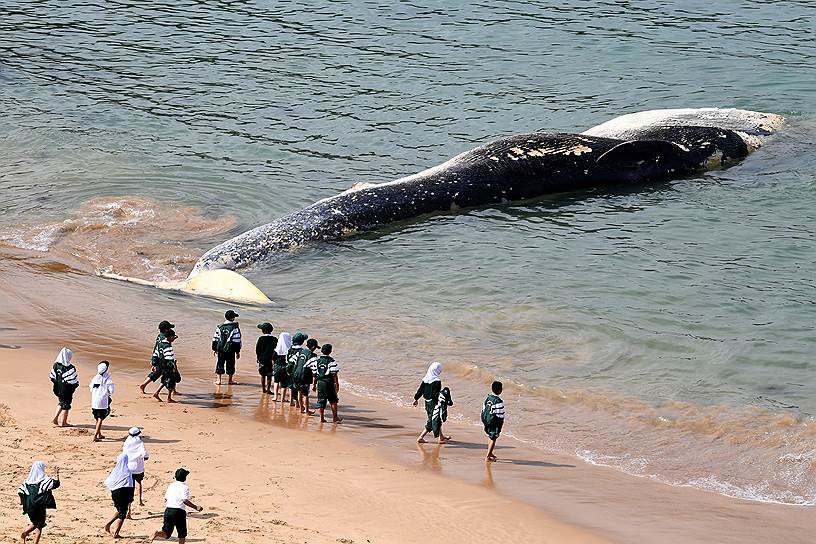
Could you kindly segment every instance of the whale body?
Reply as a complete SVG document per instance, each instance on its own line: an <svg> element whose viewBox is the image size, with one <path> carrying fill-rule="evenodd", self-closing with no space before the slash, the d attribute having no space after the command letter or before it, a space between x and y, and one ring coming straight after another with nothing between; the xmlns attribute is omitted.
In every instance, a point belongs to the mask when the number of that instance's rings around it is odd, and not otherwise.
<svg viewBox="0 0 816 544"><path fill-rule="evenodd" d="M190 278L208 270L242 268L264 260L273 254L296 249L310 242L336 240L388 224L432 213L523 200L551 194L616 184L653 182L685 176L734 164L762 145L765 138L778 130L785 119L774 114L734 109L702 108L646 111L622 116L579 134L539 132L503 138L458 155L442 164L410 176L379 184L360 184L228 240L206 252L193 267Z"/></svg>

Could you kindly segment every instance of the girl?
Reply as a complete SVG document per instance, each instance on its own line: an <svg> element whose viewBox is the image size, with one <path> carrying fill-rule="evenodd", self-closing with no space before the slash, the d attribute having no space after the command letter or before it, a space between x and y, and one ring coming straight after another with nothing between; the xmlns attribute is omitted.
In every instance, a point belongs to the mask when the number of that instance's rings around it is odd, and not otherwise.
<svg viewBox="0 0 816 544"><path fill-rule="evenodd" d="M134 483L132 475L128 467L128 454L122 453L117 458L115 467L105 481L105 486L111 491L111 495L116 511L112 518L105 524L105 531L111 534L111 527L116 522L116 526L112 534L114 538L120 538L120 530L127 516L130 505L133 501L134 495Z"/></svg>
<svg viewBox="0 0 816 544"><path fill-rule="evenodd" d="M73 354L71 350L65 347L60 351L56 360L53 365L50 377L53 384L53 391L58 399L58 407L52 422L55 425L66 427L67 423L68 414L71 408L73 395L79 384L76 368L71 363ZM62 421L58 421L62 414Z"/></svg>
<svg viewBox="0 0 816 544"><path fill-rule="evenodd" d="M98 365L97 369L98 373L91 381L89 385L91 393L91 401L92 413L96 423L95 433L93 441L97 442L105 438L101 433L101 427L104 419L110 414L111 396L114 392L115 387L108 373L110 363L107 361L101 361Z"/></svg>
<svg viewBox="0 0 816 544"><path fill-rule="evenodd" d="M128 467L132 475L134 481L134 485L138 488L139 502L139 506L144 506L142 495L142 483L144 476L144 461L150 458L141 437L141 430L137 427L132 427L128 432L128 437L123 446L123 453L128 456ZM132 519L129 508L127 519Z"/></svg>
<svg viewBox="0 0 816 544"><path fill-rule="evenodd" d="M451 438L449 437L445 437L442 431L442 425L447 419L448 407L454 405L449 387L442 388L438 397L438 401L433 411L431 425L431 429L434 437L437 438L440 444Z"/></svg>
<svg viewBox="0 0 816 544"><path fill-rule="evenodd" d="M273 359L274 364L273 368L274 386L273 401L278 401L279 391L283 390L281 402L286 403L286 394L289 388L287 381L288 377L286 369L286 357L292 344L291 335L287 332L283 332L278 341Z"/></svg>
<svg viewBox="0 0 816 544"><path fill-rule="evenodd" d="M43 529L46 525L46 509L56 509L56 503L52 491L60 486L59 475L59 467L55 467L55 475L52 479L45 474L45 464L41 461L36 461L32 466L29 475L18 491L24 514L28 514L31 524L20 536L21 542L25 542L28 535L35 532L34 543L39 543Z"/></svg>
<svg viewBox="0 0 816 544"><path fill-rule="evenodd" d="M424 437L432 430L432 424L434 408L436 407L442 387L440 377L442 370L442 364L438 362L433 362L429 367L414 397L413 407L417 407L419 397L424 397L427 419L424 430L417 439L417 443L425 443ZM451 438L442 434L440 429L439 443L443 443Z"/></svg>

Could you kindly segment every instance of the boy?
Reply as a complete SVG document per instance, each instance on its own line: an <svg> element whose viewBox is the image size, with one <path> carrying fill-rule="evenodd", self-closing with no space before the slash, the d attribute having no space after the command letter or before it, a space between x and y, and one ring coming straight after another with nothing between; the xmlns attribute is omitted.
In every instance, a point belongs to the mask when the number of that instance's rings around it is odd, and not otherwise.
<svg viewBox="0 0 816 544"><path fill-rule="evenodd" d="M481 418L484 425L484 429L489 439L488 446L488 451L485 460L487 462L493 462L498 459L493 453L497 439L501 432L505 415L505 410L503 400L498 396L502 393L503 387L502 382L494 381L491 386L492 394L488 395L484 403Z"/></svg>
<svg viewBox="0 0 816 544"><path fill-rule="evenodd" d="M335 359L330 356L332 352L332 344L324 344L321 349L322 354L317 360L315 364L313 390L317 392L317 402L321 423L326 423L324 415L325 409L327 402L330 404L333 417L333 423L338 423L342 421L338 416L337 411L339 384L338 376L339 370L339 366Z"/></svg>
<svg viewBox="0 0 816 544"><path fill-rule="evenodd" d="M151 358L151 371L145 380L140 385L141 394L146 394L145 389L149 383L157 381L162 376L162 362L161 358L157 357L157 353L160 353L159 345L165 342L166 338L166 334L168 330L172 329L176 326L165 319L159 323L158 327L159 333L155 341L153 354Z"/></svg>
<svg viewBox="0 0 816 544"><path fill-rule="evenodd" d="M258 371L261 377L262 392L272 394L273 360L276 354L277 338L272 335L273 327L270 323L266 322L257 325L263 334L258 339L256 345L256 353L258 365Z"/></svg>
<svg viewBox="0 0 816 544"><path fill-rule="evenodd" d="M64 346L59 353L50 373L50 378L53 384L53 391L58 399L58 408L52 421L53 424L62 427L68 426L67 421L68 415L71 408L73 396L75 391L79 385L77 371L75 367L71 362L73 354L71 350ZM62 416L61 423L58 419Z"/></svg>
<svg viewBox="0 0 816 544"><path fill-rule="evenodd" d="M203 511L203 507L196 505L189 500L190 496L190 492L189 487L185 484L189 471L183 468L180 468L175 471L175 481L168 486L165 496L166 504L162 529L153 533L151 540L152 543L156 538L169 539L172 535L174 529L178 530L178 543L185 544L187 534L186 515L187 515L185 506L189 506L199 512Z"/></svg>
<svg viewBox="0 0 816 544"><path fill-rule="evenodd" d="M171 398L175 390L175 386L177 382L177 363L172 345L178 335L171 329L164 332L164 341L157 345L154 354L154 359L158 360L161 371L161 384L152 397L161 403L162 401L159 395L163 388L168 388L168 403L177 403Z"/></svg>
<svg viewBox="0 0 816 544"><path fill-rule="evenodd" d="M225 372L228 376L228 385L235 384L233 377L235 370L236 359L240 359L240 352L242 344L241 334L239 325L235 320L239 315L232 310L228 310L225 314L226 321L216 327L212 341L212 348L213 354L217 359L216 368L215 372L218 376L218 381L214 384L222 386L222 376Z"/></svg>
<svg viewBox="0 0 816 544"><path fill-rule="evenodd" d="M313 380L317 358L314 353L320 343L315 339L308 339L306 349L301 349L301 352L296 361L293 371L293 392L296 391L298 396L297 405L301 408L301 412L311 416L315 413L309 410L309 390Z"/></svg>
<svg viewBox="0 0 816 544"><path fill-rule="evenodd" d="M52 491L60 487L59 467L55 467L53 479L45 474L45 464L41 461L36 461L32 466L29 475L19 489L18 494L23 510L23 514L28 514L31 524L20 536L20 541L24 544L31 533L35 533L34 543L38 544L42 534L42 530L46 525L46 509L56 509L56 504Z"/></svg>

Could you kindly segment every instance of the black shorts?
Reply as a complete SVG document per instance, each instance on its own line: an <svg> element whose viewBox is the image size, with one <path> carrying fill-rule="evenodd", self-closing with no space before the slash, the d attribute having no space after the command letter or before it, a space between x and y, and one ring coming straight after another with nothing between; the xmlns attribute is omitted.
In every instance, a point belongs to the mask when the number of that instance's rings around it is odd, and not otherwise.
<svg viewBox="0 0 816 544"><path fill-rule="evenodd" d="M323 380L318 380L317 385L317 406L320 408L325 408L327 404L336 404L338 400L337 392L333 381Z"/></svg>
<svg viewBox="0 0 816 544"><path fill-rule="evenodd" d="M132 473L132 475L134 482L142 482L144 477L144 472L140 473Z"/></svg>
<svg viewBox="0 0 816 544"><path fill-rule="evenodd" d="M46 525L46 508L41 508L43 509L29 510L28 515L31 522L35 527L39 529L43 529Z"/></svg>
<svg viewBox="0 0 816 544"><path fill-rule="evenodd" d="M106 409L92 409L92 413L95 420L103 420L110 415L111 410L108 408Z"/></svg>
<svg viewBox="0 0 816 544"><path fill-rule="evenodd" d="M303 394L304 396L308 396L309 394L310 384L305 384L293 383L291 388L293 392L299 392Z"/></svg>
<svg viewBox="0 0 816 544"><path fill-rule="evenodd" d="M273 368L271 364L269 365L259 365L258 369L259 375L265 377L269 377L273 375Z"/></svg>
<svg viewBox="0 0 816 544"><path fill-rule="evenodd" d="M134 487L124 487L111 491L111 496L115 507L116 507L119 519L125 520L129 506L133 502L134 496Z"/></svg>
<svg viewBox="0 0 816 544"><path fill-rule="evenodd" d="M492 422L484 427L485 432L491 440L496 440L500 436L503 425L503 419L494 417Z"/></svg>
<svg viewBox="0 0 816 544"><path fill-rule="evenodd" d="M70 410L72 406L72 401L75 389L70 391L71 392L66 392L61 395L57 395L58 400L60 408L64 410Z"/></svg>
<svg viewBox="0 0 816 544"><path fill-rule="evenodd" d="M162 370L158 368L154 367L157 370L151 370L151 371L148 375L149 380L152 382L156 382L162 375Z"/></svg>
<svg viewBox="0 0 816 544"><path fill-rule="evenodd" d="M275 383L277 383L285 386L287 384L288 378L285 365L275 365L273 368L273 375Z"/></svg>
<svg viewBox="0 0 816 544"><path fill-rule="evenodd" d="M218 353L215 374L222 374L235 375L235 370L236 358L235 353Z"/></svg>
<svg viewBox="0 0 816 544"><path fill-rule="evenodd" d="M168 539L172 536L173 530L177 529L179 539L187 537L186 511L178 508L166 508L164 514L162 531Z"/></svg>

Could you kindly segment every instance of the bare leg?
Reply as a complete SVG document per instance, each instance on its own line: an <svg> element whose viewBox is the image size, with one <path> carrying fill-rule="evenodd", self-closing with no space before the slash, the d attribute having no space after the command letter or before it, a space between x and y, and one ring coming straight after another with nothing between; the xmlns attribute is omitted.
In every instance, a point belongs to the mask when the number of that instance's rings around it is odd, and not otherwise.
<svg viewBox="0 0 816 544"><path fill-rule="evenodd" d="M494 439L490 439L488 445L488 451L485 460L487 462L492 462L497 460L497 458L493 453L494 448L496 444L496 440Z"/></svg>
<svg viewBox="0 0 816 544"><path fill-rule="evenodd" d="M424 428L422 432L420 435L417 439L417 443L425 443L424 437L430 432Z"/></svg>
<svg viewBox="0 0 816 544"><path fill-rule="evenodd" d="M262 393L267 393L266 385L266 381L264 376L261 376Z"/></svg>
<svg viewBox="0 0 816 544"><path fill-rule="evenodd" d="M222 374L217 374L218 378L216 382L213 382L217 385L222 385Z"/></svg>
<svg viewBox="0 0 816 544"><path fill-rule="evenodd" d="M110 533L111 531L111 526L118 518L118 510L114 515L106 524L104 528L106 532Z"/></svg>
<svg viewBox="0 0 816 544"><path fill-rule="evenodd" d="M325 416L324 418L325 408L323 407L319 407L318 410L320 418L320 422L322 423L326 423Z"/></svg>
<svg viewBox="0 0 816 544"><path fill-rule="evenodd" d="M101 431L102 421L101 419L97 419L96 422L95 433L93 441L96 442L102 439Z"/></svg>
<svg viewBox="0 0 816 544"><path fill-rule="evenodd" d="M143 500L142 497L142 483L140 480L139 482L135 482L138 487L139 503L140 506L144 506Z"/></svg>
<svg viewBox="0 0 816 544"><path fill-rule="evenodd" d="M233 374L229 374L228 377L228 385L234 385L238 383L233 380Z"/></svg>
<svg viewBox="0 0 816 544"><path fill-rule="evenodd" d="M67 421L69 413L69 410L63 410L62 413L62 418L61 422L60 427L64 427L68 426Z"/></svg>
<svg viewBox="0 0 816 544"><path fill-rule="evenodd" d="M343 420L342 419L338 417L338 404L336 403L332 403L331 405L331 409L333 417L333 423L339 423Z"/></svg>
<svg viewBox="0 0 816 544"><path fill-rule="evenodd" d="M152 396L154 398L158 401L161 402L163 402L160 397L159 394L164 387L164 385L161 385Z"/></svg>
<svg viewBox="0 0 816 544"><path fill-rule="evenodd" d="M33 532L38 529L32 524L26 530L22 532L20 536L20 540L21 544L25 544L27 536Z"/></svg>
<svg viewBox="0 0 816 544"><path fill-rule="evenodd" d="M146 394L145 388L151 383L151 380L149 376L140 384L139 388L142 394Z"/></svg>
<svg viewBox="0 0 816 544"><path fill-rule="evenodd" d="M118 519L114 524L115 527L113 533L113 537L116 538L120 538L120 531L123 525L124 521L124 519Z"/></svg>
<svg viewBox="0 0 816 544"><path fill-rule="evenodd" d="M157 531L153 533L153 534L150 541L152 542L157 538L168 539L168 535L161 531ZM179 542L181 542L181 539L179 539Z"/></svg>
<svg viewBox="0 0 816 544"><path fill-rule="evenodd" d="M34 534L34 544L39 544L42 533L42 529L36 528L35 527Z"/></svg>
<svg viewBox="0 0 816 544"><path fill-rule="evenodd" d="M176 403L179 401L177 401L172 398L173 394L176 391L172 390L168 390L168 395L167 402L170 403Z"/></svg>
<svg viewBox="0 0 816 544"><path fill-rule="evenodd" d="M61 414L62 410L62 408L58 405L54 418L52 420L53 425L58 425L59 423L58 419Z"/></svg>

